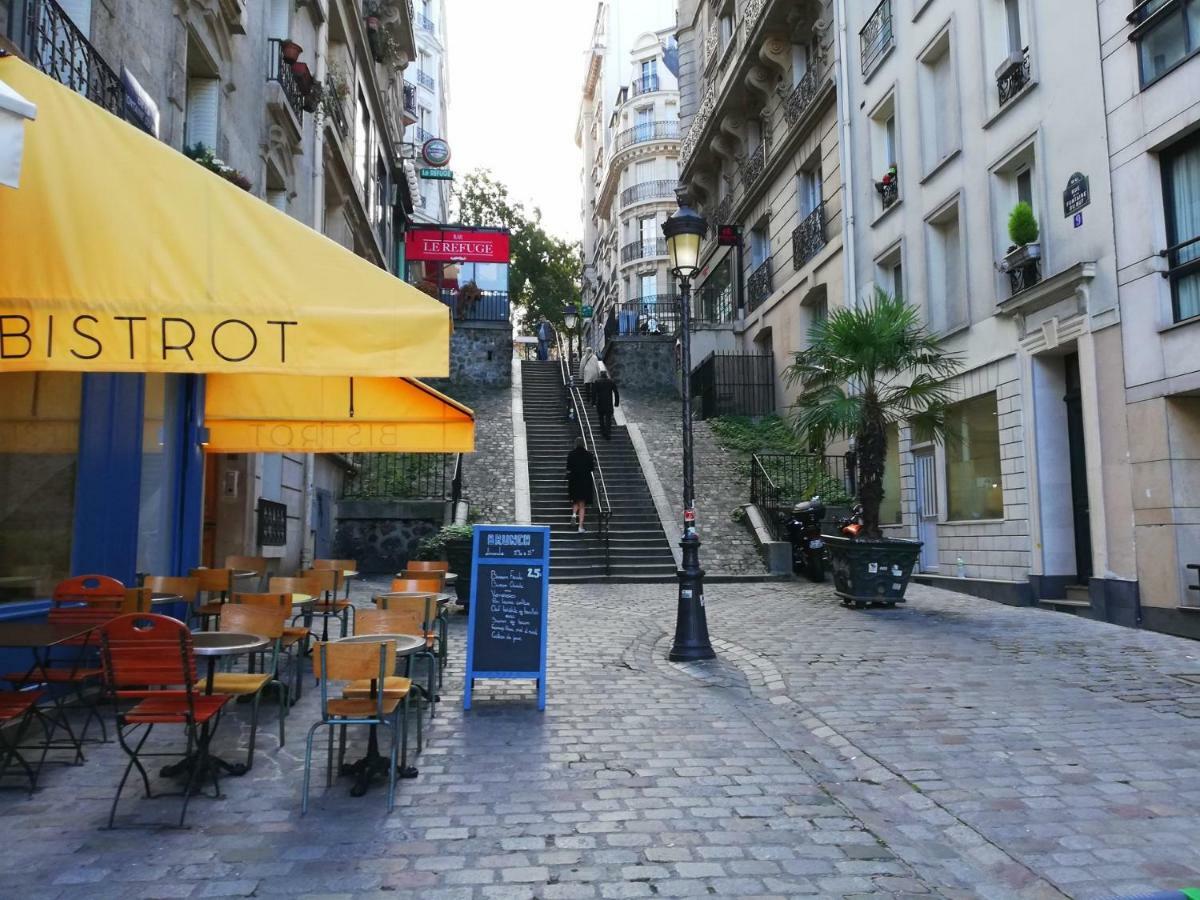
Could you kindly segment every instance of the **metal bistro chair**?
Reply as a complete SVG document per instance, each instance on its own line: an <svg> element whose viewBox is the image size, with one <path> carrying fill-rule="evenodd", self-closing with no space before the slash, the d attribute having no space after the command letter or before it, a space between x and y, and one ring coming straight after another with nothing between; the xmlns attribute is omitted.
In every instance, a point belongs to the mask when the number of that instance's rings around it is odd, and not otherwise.
<svg viewBox="0 0 1200 900"><path fill-rule="evenodd" d="M268 592L264 593L235 593L231 599L231 603L274 610L281 616L283 627L279 650L288 658L292 674L292 683L289 693L289 699L292 703L300 699L302 690L301 661L306 652L307 644L310 633L307 627L289 625L288 620L292 618L293 602L292 594L288 592ZM272 579L272 583L279 581L288 581L288 579Z"/></svg>
<svg viewBox="0 0 1200 900"><path fill-rule="evenodd" d="M439 571L424 572L418 577L411 577L406 569L403 576L393 579L391 589L393 593L443 593L445 589L444 581L446 573ZM437 632L437 651L439 667L439 686L448 658L448 619L443 607L439 606L432 621L436 622Z"/></svg>
<svg viewBox="0 0 1200 900"><path fill-rule="evenodd" d="M197 568L190 571L189 576L198 580L198 591L206 595L206 600L195 609L194 615L199 618L202 630L208 630L209 620L218 615L233 590L233 570L226 568Z"/></svg>
<svg viewBox="0 0 1200 900"><path fill-rule="evenodd" d="M357 612L355 624L355 635L383 635L411 633L412 620L403 613L381 609L362 609ZM382 684L381 689L397 699L405 699L407 694L413 690L412 678L406 676L388 675ZM360 697L369 696L369 681L358 681L348 684L344 690L343 697ZM422 719L418 705L416 718L417 730L417 753L423 750Z"/></svg>
<svg viewBox="0 0 1200 900"><path fill-rule="evenodd" d="M269 561L266 557L254 556L229 555L225 557L224 567L232 570L253 571L258 578L256 590L261 590L268 575Z"/></svg>
<svg viewBox="0 0 1200 900"><path fill-rule="evenodd" d="M314 650L314 672L321 685L321 720L313 724L307 736L303 780L302 815L307 814L313 745L317 730L322 727L329 728L327 772L327 786L332 784L334 754L333 745L334 728L351 725L383 726L392 732L389 765L388 812L394 809L398 749L406 743L407 709L402 720L400 716L402 705L407 706L407 694L403 700L388 696L384 690L376 690L373 697L363 698L330 697L330 682L350 682L373 681L378 685L385 685L387 676L394 669L396 656L395 643L391 641L362 643L318 643Z"/></svg>
<svg viewBox="0 0 1200 900"><path fill-rule="evenodd" d="M340 633L343 638L352 631L352 620L354 609L350 600L337 597L346 580L341 569L327 568L314 568L301 571L301 576L320 581L321 587L318 598L313 607L313 616L323 618L321 641L328 641L328 622L331 617L339 620L341 629Z"/></svg>
<svg viewBox="0 0 1200 900"><path fill-rule="evenodd" d="M83 603L115 606L119 608L125 596L125 585L117 579L104 575L88 574L69 578L57 584L52 594L53 604L72 603Z"/></svg>
<svg viewBox="0 0 1200 900"><path fill-rule="evenodd" d="M37 709L37 702L44 692L32 690L16 691L0 691L0 778L4 778L13 762L20 766L29 782L30 795L34 792L49 744L49 739L43 746L41 758L35 770L20 753L25 735L33 718L41 715Z"/></svg>
<svg viewBox="0 0 1200 900"><path fill-rule="evenodd" d="M187 741L187 751L197 751L184 790L179 826L183 826L193 788L198 788L197 775L206 769L212 730L210 725L231 697L220 694L205 695L196 688L197 674L190 632L185 624L171 617L145 613L121 615L109 621L101 629L102 654L107 688L114 703L118 739L129 760L116 791L107 826L112 829L120 796L131 771L136 766L142 778L147 798L152 797L149 776L140 758L142 750L155 725L183 725ZM140 726L145 729L134 745L131 738ZM122 710L120 702L134 700L132 708ZM215 790L219 791L215 766L211 771ZM146 756L179 756L174 753L147 753Z"/></svg>
<svg viewBox="0 0 1200 900"><path fill-rule="evenodd" d="M395 621L403 625L398 633L410 634L424 637L426 644L425 651L413 655L428 658L428 685L424 690L432 719L435 709L434 705L438 698L434 684L440 684L440 668L434 646L436 632L432 629L435 601L435 595L431 593L413 593L400 596L392 595L381 595L373 598L377 608L397 617Z"/></svg>

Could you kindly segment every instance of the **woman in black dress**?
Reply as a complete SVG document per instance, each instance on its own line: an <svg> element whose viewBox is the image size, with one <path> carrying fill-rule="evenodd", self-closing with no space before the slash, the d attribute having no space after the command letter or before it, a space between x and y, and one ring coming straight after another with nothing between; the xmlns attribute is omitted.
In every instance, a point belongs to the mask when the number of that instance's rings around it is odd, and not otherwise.
<svg viewBox="0 0 1200 900"><path fill-rule="evenodd" d="M595 466L594 457L586 448L583 437L576 437L574 449L568 453L566 465L569 498L572 504L572 518L578 522L578 533L585 533L584 523L587 506L593 499L593 486L592 475Z"/></svg>

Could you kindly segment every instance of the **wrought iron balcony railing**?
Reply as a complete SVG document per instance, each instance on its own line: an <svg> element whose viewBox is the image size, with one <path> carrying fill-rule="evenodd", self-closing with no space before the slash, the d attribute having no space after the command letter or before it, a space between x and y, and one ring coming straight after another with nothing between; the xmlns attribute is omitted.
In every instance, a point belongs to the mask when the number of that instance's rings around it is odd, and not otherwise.
<svg viewBox="0 0 1200 900"><path fill-rule="evenodd" d="M818 94L822 81L818 73L818 66L812 65L787 97L784 104L784 115L786 123L790 127L795 126L811 108Z"/></svg>
<svg viewBox="0 0 1200 900"><path fill-rule="evenodd" d="M343 103L336 95L336 86L332 81L327 79L325 85L326 101L322 106L328 110L328 115L341 141L348 141L350 133Z"/></svg>
<svg viewBox="0 0 1200 900"><path fill-rule="evenodd" d="M716 207L717 225L724 225L733 224L731 220L733 204L733 194L728 194L720 199Z"/></svg>
<svg viewBox="0 0 1200 900"><path fill-rule="evenodd" d="M721 288L703 287L692 294L691 327L693 331L702 326L729 323L734 321L734 300L731 286L727 285Z"/></svg>
<svg viewBox="0 0 1200 900"><path fill-rule="evenodd" d="M95 49L61 6L54 0L29 0L25 3L8 4L8 35L35 67L55 80L117 116L141 125L135 118L129 116L127 95L120 78ZM23 5L24 15L19 15Z"/></svg>
<svg viewBox="0 0 1200 900"><path fill-rule="evenodd" d="M281 49L282 39L268 39L268 57L267 82L278 82L288 103L298 120L303 120L303 97L291 66L283 57Z"/></svg>
<svg viewBox="0 0 1200 900"><path fill-rule="evenodd" d="M659 78L657 74L650 74L638 78L633 81L631 87L631 96L654 92L660 89Z"/></svg>
<svg viewBox="0 0 1200 900"><path fill-rule="evenodd" d="M415 120L417 115L416 90L414 85L405 83L403 87L403 112Z"/></svg>
<svg viewBox="0 0 1200 900"><path fill-rule="evenodd" d="M413 127L413 133L414 139L417 143L422 144L436 136L427 131L421 126L418 125Z"/></svg>
<svg viewBox="0 0 1200 900"><path fill-rule="evenodd" d="M679 296L671 294L647 295L620 305L617 316L618 333L623 335L634 334L651 334L668 335L675 334L679 330L680 316Z"/></svg>
<svg viewBox="0 0 1200 900"><path fill-rule="evenodd" d="M770 295L773 289L771 257L767 257L750 276L746 281L747 299L747 310L752 311L762 304Z"/></svg>
<svg viewBox="0 0 1200 900"><path fill-rule="evenodd" d="M1011 267L1007 272L1010 284L1011 295L1015 295L1037 284L1042 280L1040 259L1034 259L1017 266Z"/></svg>
<svg viewBox="0 0 1200 900"><path fill-rule="evenodd" d="M617 134L614 144L614 151L620 151L636 144L658 140L677 140L680 135L678 121L666 120L640 123Z"/></svg>
<svg viewBox="0 0 1200 900"><path fill-rule="evenodd" d="M764 139L753 152L740 163L740 170L743 186L748 189L755 183L762 174L765 167L766 143Z"/></svg>
<svg viewBox="0 0 1200 900"><path fill-rule="evenodd" d="M997 84L1000 106L1002 107L1015 97L1031 80L1029 47L1025 47L1019 59L1014 58L1000 73L997 78Z"/></svg>
<svg viewBox="0 0 1200 900"><path fill-rule="evenodd" d="M620 201L621 206L626 206L636 203L665 198L673 198L676 182L672 180L657 180L639 183L621 192Z"/></svg>
<svg viewBox="0 0 1200 900"><path fill-rule="evenodd" d="M483 291L475 295L460 290L440 290L440 301L451 309L456 320L463 321L507 321L510 316L510 299L507 292Z"/></svg>
<svg viewBox="0 0 1200 900"><path fill-rule="evenodd" d="M436 33L436 28L432 19L422 13L415 13L414 18L415 23L419 29L423 30L430 33Z"/></svg>
<svg viewBox="0 0 1200 900"><path fill-rule="evenodd" d="M824 204L820 203L815 208L794 230L792 236L793 261L794 269L798 270L820 252L827 242L825 228Z"/></svg>
<svg viewBox="0 0 1200 900"><path fill-rule="evenodd" d="M862 74L866 76L870 73L894 44L894 36L892 14L892 0L882 0L860 32Z"/></svg>
<svg viewBox="0 0 1200 900"><path fill-rule="evenodd" d="M650 239L648 240L637 240L624 245L621 250L621 262L626 263L640 259L667 256L667 248L665 239Z"/></svg>
<svg viewBox="0 0 1200 900"><path fill-rule="evenodd" d="M887 182L881 181L875 183L876 190L880 194L883 210L887 210L897 202L899 198L899 189L898 176L891 176Z"/></svg>
<svg viewBox="0 0 1200 900"><path fill-rule="evenodd" d="M422 70L417 70L417 75L416 80L419 85L433 91L436 85L435 79L429 74Z"/></svg>

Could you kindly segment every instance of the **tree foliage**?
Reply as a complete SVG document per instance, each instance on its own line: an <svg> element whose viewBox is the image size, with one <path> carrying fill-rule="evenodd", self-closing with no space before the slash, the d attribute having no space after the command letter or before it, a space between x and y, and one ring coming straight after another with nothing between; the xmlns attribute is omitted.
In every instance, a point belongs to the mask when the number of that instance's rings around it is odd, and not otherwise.
<svg viewBox="0 0 1200 900"><path fill-rule="evenodd" d="M568 304L580 302L581 255L579 242L569 242L548 234L542 226L540 212L536 207L530 210L510 196L508 189L487 170L476 170L465 176L455 194L457 221L464 225L504 228L511 232L509 286L510 300L523 311L527 330L531 330L534 323L543 315L558 328L563 328L564 309Z"/></svg>

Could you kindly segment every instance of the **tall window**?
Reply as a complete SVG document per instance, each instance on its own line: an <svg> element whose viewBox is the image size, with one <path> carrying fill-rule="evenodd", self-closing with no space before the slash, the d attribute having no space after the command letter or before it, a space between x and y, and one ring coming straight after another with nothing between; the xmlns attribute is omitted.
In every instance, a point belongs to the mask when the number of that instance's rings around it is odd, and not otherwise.
<svg viewBox="0 0 1200 900"><path fill-rule="evenodd" d="M809 57L808 48L803 44L793 42L791 46L792 78L792 83L793 87L799 84L807 73L809 65Z"/></svg>
<svg viewBox="0 0 1200 900"><path fill-rule="evenodd" d="M657 275L642 275L640 278L640 297L644 299L647 298L654 298L657 293Z"/></svg>
<svg viewBox="0 0 1200 900"><path fill-rule="evenodd" d="M799 218L804 219L816 210L822 201L822 174L819 162L812 167L803 169L799 172L798 186Z"/></svg>
<svg viewBox="0 0 1200 900"><path fill-rule="evenodd" d="M902 263L898 261L891 267L891 290L895 298L902 299L905 295Z"/></svg>
<svg viewBox="0 0 1200 900"><path fill-rule="evenodd" d="M653 136L654 111L653 106L636 110L636 140L641 141L650 140Z"/></svg>
<svg viewBox="0 0 1200 900"><path fill-rule="evenodd" d="M753 228L750 235L751 265L752 270L756 269L768 259L770 242L766 223L761 223Z"/></svg>
<svg viewBox="0 0 1200 900"><path fill-rule="evenodd" d="M652 83L657 76L657 59L649 59L641 62L641 77L643 81L644 89L653 89L647 86Z"/></svg>
<svg viewBox="0 0 1200 900"><path fill-rule="evenodd" d="M1143 87L1163 76L1200 49L1200 0L1153 0L1138 7L1135 29L1131 37L1138 42L1141 79Z"/></svg>
<svg viewBox="0 0 1200 900"><path fill-rule="evenodd" d="M289 0L269 0L268 13L268 38L284 39L289 37Z"/></svg>
<svg viewBox="0 0 1200 900"><path fill-rule="evenodd" d="M1005 13L1008 42L1008 49L1010 54L1018 54L1023 52L1024 46L1021 27L1020 6L1020 0L1004 0Z"/></svg>
<svg viewBox="0 0 1200 900"><path fill-rule="evenodd" d="M366 187L368 180L368 164L370 153L371 117L365 98L360 90L358 94L358 114L355 119L354 150L354 171L360 186Z"/></svg>
<svg viewBox="0 0 1200 900"><path fill-rule="evenodd" d="M1033 189L1033 173L1032 168L1027 167L1018 172L1016 179L1017 201L1029 204L1032 208L1034 206Z"/></svg>
<svg viewBox="0 0 1200 900"><path fill-rule="evenodd" d="M219 82L217 78L199 77L188 77L187 87L185 121L185 144L190 145L199 143L215 151L217 146Z"/></svg>
<svg viewBox="0 0 1200 900"><path fill-rule="evenodd" d="M923 163L926 171L930 171L959 148L958 94L948 31L921 59L920 83L922 108Z"/></svg>
<svg viewBox="0 0 1200 900"><path fill-rule="evenodd" d="M946 414L946 439L948 515L951 520L1002 519L1004 514L1001 474L998 411L995 393L989 393L955 405Z"/></svg>
<svg viewBox="0 0 1200 900"><path fill-rule="evenodd" d="M929 261L930 281L928 317L930 326L936 331L945 332L965 323L967 318L966 283L963 261L959 214L958 208L955 204L936 215L929 221Z"/></svg>
<svg viewBox="0 0 1200 900"><path fill-rule="evenodd" d="M653 255L653 250L655 246L658 235L657 221L655 217L644 217L639 220L639 227L640 237L643 247L643 255Z"/></svg>
<svg viewBox="0 0 1200 900"><path fill-rule="evenodd" d="M1162 160L1167 228L1167 241L1170 248L1200 237L1200 136L1193 136L1180 147L1163 154ZM1167 253L1175 322L1200 316L1200 241Z"/></svg>

